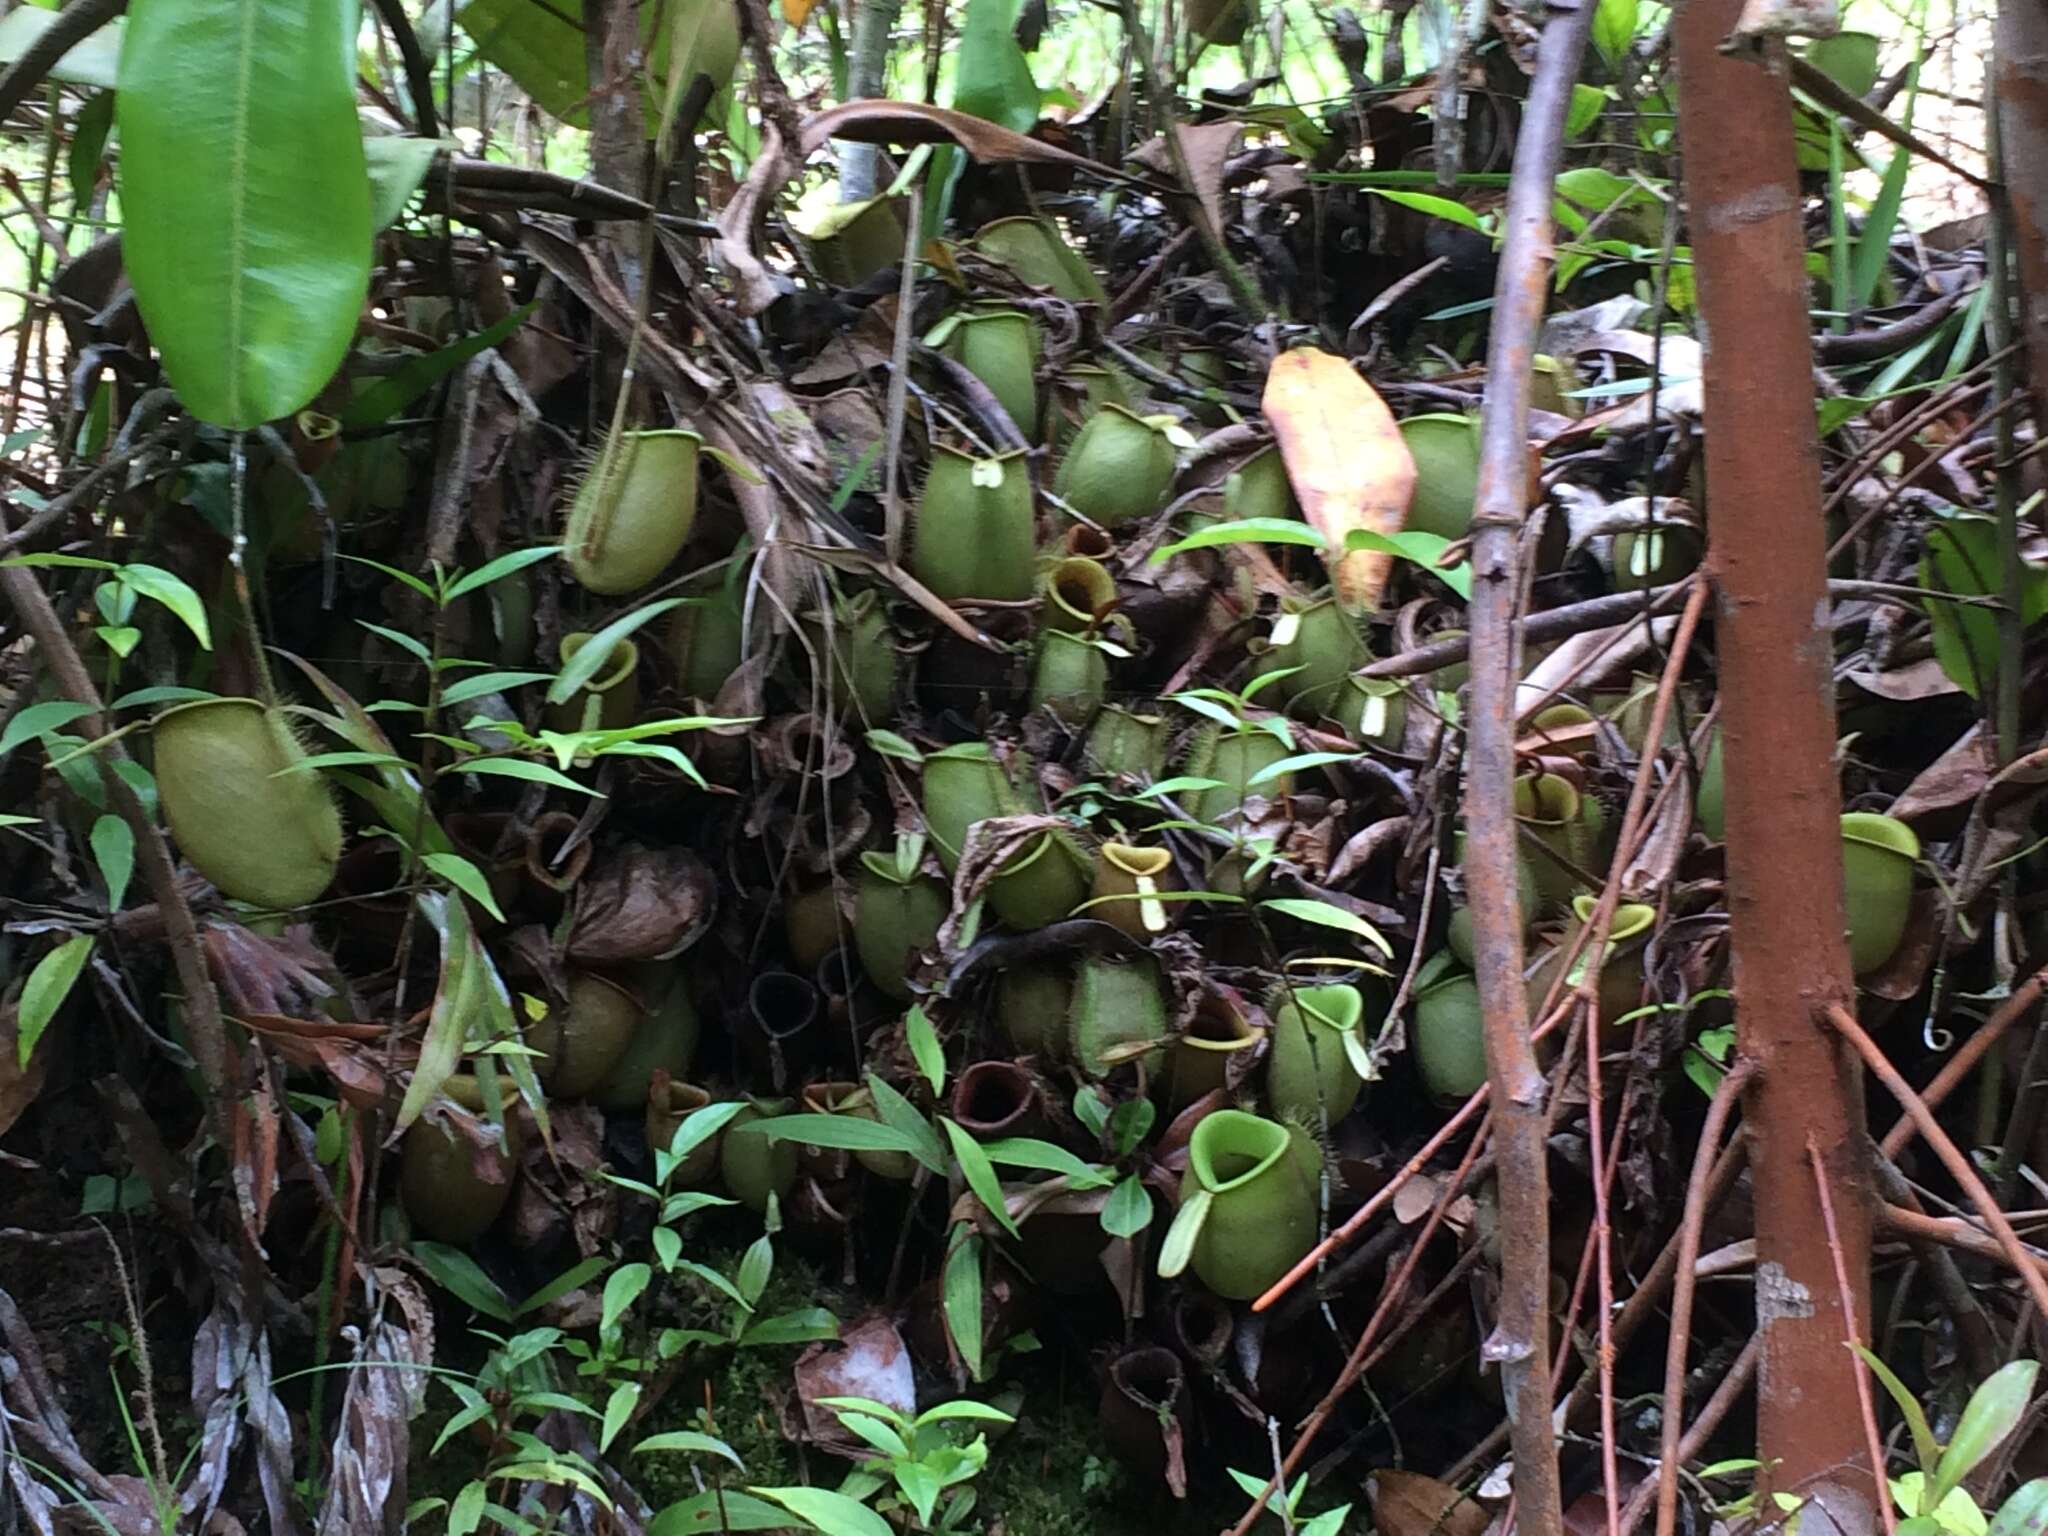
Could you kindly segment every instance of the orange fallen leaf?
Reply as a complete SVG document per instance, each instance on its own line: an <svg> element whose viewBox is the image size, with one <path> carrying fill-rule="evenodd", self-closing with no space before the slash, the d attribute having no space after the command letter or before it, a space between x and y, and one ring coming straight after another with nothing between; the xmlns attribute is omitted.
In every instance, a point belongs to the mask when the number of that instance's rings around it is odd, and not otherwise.
<svg viewBox="0 0 2048 1536"><path fill-rule="evenodd" d="M800 30L805 24L809 15L815 6L817 0L781 0L781 10L787 24L793 29Z"/></svg>
<svg viewBox="0 0 2048 1536"><path fill-rule="evenodd" d="M1344 550L1346 535L1356 528L1391 536L1403 529L1416 479L1415 463L1387 405L1347 360L1311 347L1281 354L1269 371L1262 402L1305 519L1325 537L1333 587L1341 605L1356 613L1377 607L1392 557L1381 552Z"/></svg>

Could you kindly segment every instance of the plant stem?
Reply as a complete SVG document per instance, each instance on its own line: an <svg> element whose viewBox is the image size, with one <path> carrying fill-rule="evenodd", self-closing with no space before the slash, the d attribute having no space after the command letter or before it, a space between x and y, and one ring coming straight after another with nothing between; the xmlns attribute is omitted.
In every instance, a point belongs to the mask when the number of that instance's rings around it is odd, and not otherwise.
<svg viewBox="0 0 2048 1536"><path fill-rule="evenodd" d="M1482 1347L1482 1358L1499 1363L1508 1404L1520 1529L1539 1536L1562 1530L1562 1506L1549 1388L1549 1194L1546 1141L1546 1082L1531 1041L1523 979L1523 929L1517 899L1514 805L1516 656L1514 625L1524 577L1518 548L1529 498L1528 424L1533 353L1554 266L1551 205L1567 110L1593 14L1592 6L1553 11L1544 25L1513 163L1492 321L1473 540L1471 716L1466 757L1467 874L1496 1148L1502 1258L1502 1290L1493 1332Z"/></svg>

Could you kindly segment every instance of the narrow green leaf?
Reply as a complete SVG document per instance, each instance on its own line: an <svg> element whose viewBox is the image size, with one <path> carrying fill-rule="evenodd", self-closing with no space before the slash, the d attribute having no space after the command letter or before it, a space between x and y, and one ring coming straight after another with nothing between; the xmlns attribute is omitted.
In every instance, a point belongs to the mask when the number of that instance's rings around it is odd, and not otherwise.
<svg viewBox="0 0 2048 1536"><path fill-rule="evenodd" d="M2024 1418L2040 1366L2032 1360L2015 1360L1986 1379L1971 1396L1934 1474L1931 1503L1936 1509L1951 1492L2006 1439Z"/></svg>
<svg viewBox="0 0 2048 1536"><path fill-rule="evenodd" d="M1904 1417L1915 1446L1916 1459L1923 1469L1932 1469L1937 1463L1941 1448L1916 1397L1876 1354L1860 1344L1853 1344L1853 1348L1880 1381Z"/></svg>
<svg viewBox="0 0 2048 1536"><path fill-rule="evenodd" d="M436 590L423 579L406 571L364 556L342 552L339 558L375 569L406 586L431 602L436 602ZM349 424L344 415L343 425Z"/></svg>
<svg viewBox="0 0 2048 1536"><path fill-rule="evenodd" d="M964 1221L954 1227L952 1244L947 1255L942 1279L943 1309L947 1330L971 1378L978 1381L984 1376L983 1280L981 1270L981 1239Z"/></svg>
<svg viewBox="0 0 2048 1536"><path fill-rule="evenodd" d="M742 1491L707 1488L660 1511L648 1528L648 1536L697 1536L701 1533L766 1531L786 1531L790 1523L789 1511Z"/></svg>
<svg viewBox="0 0 2048 1536"><path fill-rule="evenodd" d="M559 1275L519 1302L514 1310L520 1315L525 1315L574 1290L608 1269L611 1261L603 1255L595 1255L581 1261Z"/></svg>
<svg viewBox="0 0 2048 1536"><path fill-rule="evenodd" d="M546 765L519 758L483 758L464 761L445 771L466 775L494 775L541 783L597 798L606 797Z"/></svg>
<svg viewBox="0 0 2048 1536"><path fill-rule="evenodd" d="M1168 1231L1160 1253L1156 1272L1163 1278L1175 1278L1183 1272L1190 1262L1214 1197L1209 1190L1198 1189L1182 1203Z"/></svg>
<svg viewBox="0 0 2048 1536"><path fill-rule="evenodd" d="M503 342L532 314L535 304L529 303L487 328L408 361L397 372L380 379L357 395L337 416L344 428L354 430L383 424L425 394L432 386L471 358Z"/></svg>
<svg viewBox="0 0 2048 1536"><path fill-rule="evenodd" d="M930 1019L920 1005L913 1005L905 1021L906 1039L915 1061L936 1096L943 1090L946 1071L944 1053Z"/></svg>
<svg viewBox="0 0 2048 1536"><path fill-rule="evenodd" d="M134 834L126 822L116 815L108 814L96 818L90 833L90 841L95 859L107 888L109 912L119 912L133 873L135 850Z"/></svg>
<svg viewBox="0 0 2048 1536"><path fill-rule="evenodd" d="M830 1311L820 1306L796 1309L750 1324L741 1334L739 1342L744 1347L776 1347L837 1339L840 1335L838 1321Z"/></svg>
<svg viewBox="0 0 2048 1536"><path fill-rule="evenodd" d="M17 1015L18 1063L25 1070L40 1038L71 991L92 952L93 936L81 934L71 937L45 954L31 971L20 996Z"/></svg>
<svg viewBox="0 0 2048 1536"><path fill-rule="evenodd" d="M1060 1174L1071 1180L1077 1188L1105 1187L1112 1180L1104 1172L1087 1164L1067 1150L1052 1143L1034 1138L1013 1137L980 1144L981 1151L992 1164L1027 1168Z"/></svg>
<svg viewBox="0 0 2048 1536"><path fill-rule="evenodd" d="M1296 773L1336 763L1357 761L1360 754L1352 752L1313 752L1286 757L1258 771L1245 781L1245 787L1250 788Z"/></svg>
<svg viewBox="0 0 2048 1536"><path fill-rule="evenodd" d="M1472 579L1470 565L1464 562L1445 568L1436 563L1451 542L1441 536L1422 530L1408 530L1390 536L1364 529L1353 529L1346 536L1346 550L1365 550L1385 553L1417 563L1464 599L1470 600Z"/></svg>
<svg viewBox="0 0 2048 1536"><path fill-rule="evenodd" d="M203 649L211 649L210 631L203 601L192 587L173 573L150 564L132 564L121 567L118 577L121 583L141 596L152 599L170 610L193 634Z"/></svg>
<svg viewBox="0 0 2048 1536"><path fill-rule="evenodd" d="M1238 543L1262 543L1322 547L1327 542L1318 530L1298 520L1279 518L1249 518L1236 521L1213 523L1154 552L1147 563L1160 565L1181 552Z"/></svg>
<svg viewBox="0 0 2048 1536"><path fill-rule="evenodd" d="M877 1075L870 1073L865 1079L877 1111L883 1122L905 1134L915 1144L905 1149L933 1174L943 1175L948 1171L944 1146L931 1124L903 1095Z"/></svg>
<svg viewBox="0 0 2048 1536"><path fill-rule="evenodd" d="M1014 1237L1021 1235L1007 1208L998 1177L985 1151L973 1137L949 1118L941 1116L939 1123L950 1142L954 1156L969 1187L992 1217Z"/></svg>
<svg viewBox="0 0 2048 1536"><path fill-rule="evenodd" d="M969 1399L957 1399L932 1407L917 1415L914 1423L920 1427L939 1422L967 1420L1009 1424L1016 1422L1014 1416L989 1404Z"/></svg>
<svg viewBox="0 0 2048 1536"><path fill-rule="evenodd" d="M353 0L130 0L117 98L124 260L149 336L184 404L197 417L229 429L248 429L297 411L329 381L347 352L368 287L371 239L369 186L355 101Z"/></svg>
<svg viewBox="0 0 2048 1536"><path fill-rule="evenodd" d="M772 1240L765 1234L751 1244L743 1256L735 1277L735 1282L742 1298L750 1307L757 1303L772 1276L774 1260Z"/></svg>
<svg viewBox="0 0 2048 1536"><path fill-rule="evenodd" d="M752 1122L741 1134L758 1135L772 1141L792 1141L804 1145L837 1150L862 1151L900 1151L915 1156L924 1144L919 1137L905 1133L892 1125L858 1116L806 1113Z"/></svg>
<svg viewBox="0 0 2048 1536"><path fill-rule="evenodd" d="M687 1454L703 1454L719 1456L744 1471L742 1460L729 1444L710 1435L692 1431L673 1431L655 1435L639 1442L632 1448L634 1454L658 1451L672 1451Z"/></svg>
<svg viewBox="0 0 2048 1536"><path fill-rule="evenodd" d="M411 654L424 665L432 666L432 654L430 648L418 638L396 629L366 620L357 619L359 625Z"/></svg>
<svg viewBox="0 0 2048 1536"><path fill-rule="evenodd" d="M548 680L554 674L532 671L492 671L461 679L447 687L441 694L441 702L444 707L451 707L487 695L504 691L538 681Z"/></svg>
<svg viewBox="0 0 2048 1536"><path fill-rule="evenodd" d="M1378 930L1363 919L1331 903L1318 900L1290 898L1272 898L1260 902L1261 909L1275 911L1292 918L1349 933L1364 940L1390 958L1393 954L1392 946Z"/></svg>
<svg viewBox="0 0 2048 1536"><path fill-rule="evenodd" d="M412 1252L435 1281L473 1309L502 1323L512 1323L512 1306L502 1292L465 1252L450 1245L422 1240L412 1244Z"/></svg>
<svg viewBox="0 0 2048 1536"><path fill-rule="evenodd" d="M1371 194L1411 209L1476 231L1485 232L1485 226L1479 215L1465 205L1454 200L1428 193L1369 188Z"/></svg>
<svg viewBox="0 0 2048 1536"><path fill-rule="evenodd" d="M462 576L449 586L446 597L451 601L561 554L560 546L546 545L509 552ZM530 305L507 319L513 321L524 317L534 307ZM498 326L479 335L491 336ZM491 344L504 337L496 335Z"/></svg>
<svg viewBox="0 0 2048 1536"><path fill-rule="evenodd" d="M441 935L441 959L439 979L419 1057L399 1110L395 1127L402 1132L422 1114L457 1067L471 1025L484 1011L487 965L463 906L437 893L422 893L418 904Z"/></svg>
<svg viewBox="0 0 2048 1536"><path fill-rule="evenodd" d="M547 701L552 704L566 703L604 668L617 644L660 615L684 604L688 599L672 598L649 604L625 615L595 633L563 668L547 692Z"/></svg>
<svg viewBox="0 0 2048 1536"><path fill-rule="evenodd" d="M110 708L117 710L151 704L190 702L215 698L220 696L204 689L171 685L162 685L142 688L123 695L114 700Z"/></svg>
<svg viewBox="0 0 2048 1536"><path fill-rule="evenodd" d="M923 755L910 741L895 732L884 729L874 729L867 732L866 739L868 745L880 755L914 763L922 763Z"/></svg>

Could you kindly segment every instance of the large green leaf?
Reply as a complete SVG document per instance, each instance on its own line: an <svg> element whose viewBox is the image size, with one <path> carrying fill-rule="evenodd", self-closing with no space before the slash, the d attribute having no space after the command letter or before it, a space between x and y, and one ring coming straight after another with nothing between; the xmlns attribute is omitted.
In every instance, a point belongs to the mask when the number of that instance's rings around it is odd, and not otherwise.
<svg viewBox="0 0 2048 1536"><path fill-rule="evenodd" d="M484 58L506 72L544 111L565 121L582 122L588 93L581 0L471 0L457 11L457 20Z"/></svg>
<svg viewBox="0 0 2048 1536"><path fill-rule="evenodd" d="M367 290L372 229L369 187L354 97L353 44L357 8L351 0L133 0L127 20L118 93L124 256L140 309L172 383L192 414L221 426L243 430L299 410L331 378L349 347Z"/></svg>
<svg viewBox="0 0 2048 1536"><path fill-rule="evenodd" d="M1015 35L1018 0L969 0L956 57L956 79L952 107L1021 133L1029 131L1038 121L1041 93Z"/></svg>

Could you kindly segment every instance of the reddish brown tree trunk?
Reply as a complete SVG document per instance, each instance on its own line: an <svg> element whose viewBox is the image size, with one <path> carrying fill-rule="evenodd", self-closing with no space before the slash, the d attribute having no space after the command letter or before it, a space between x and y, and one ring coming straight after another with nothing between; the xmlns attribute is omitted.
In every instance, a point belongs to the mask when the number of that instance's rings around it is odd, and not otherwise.
<svg viewBox="0 0 2048 1536"><path fill-rule="evenodd" d="M2020 282L2020 338L2025 344L2037 423L2048 418L2048 4L2041 0L2004 0L1999 13L1995 50L1995 82L1999 132L2013 252Z"/></svg>
<svg viewBox="0 0 2048 1536"><path fill-rule="evenodd" d="M1728 883L1740 1049L1759 1069L1744 1099L1757 1222L1757 1313L1764 1346L1759 1376L1759 1451L1774 1489L1820 1494L1828 1504L1874 1496L1840 1297L1805 1139L1814 1134L1834 1188L1841 1239L1858 1318L1867 1318L1869 1227L1863 1120L1857 1075L1816 1021L1819 1007L1854 997L1844 937L1829 617L1802 232L1789 89L1767 58L1721 52L1742 0L1688 0L1675 14L1684 172L1704 338L1706 460L1712 567L1719 589L1717 623L1728 820ZM1842 1529L1865 1529L1875 1521L1875 1506L1836 1514Z"/></svg>

